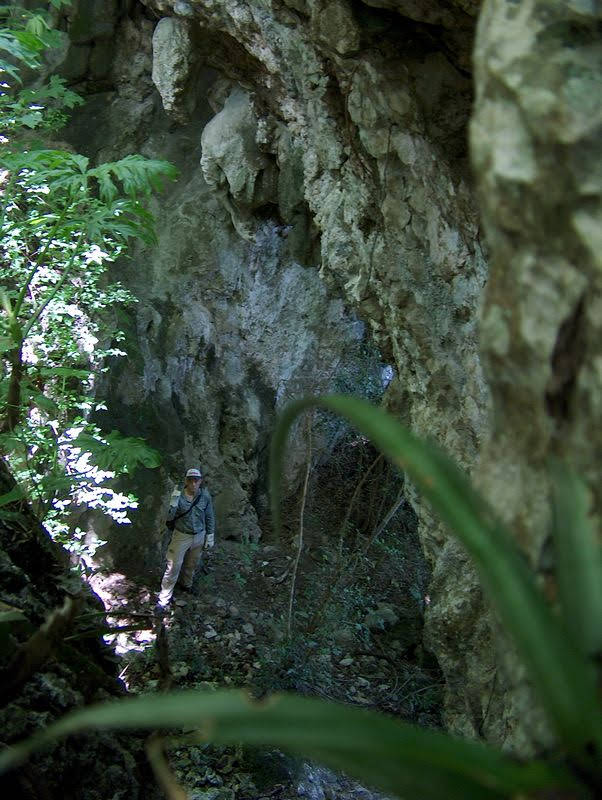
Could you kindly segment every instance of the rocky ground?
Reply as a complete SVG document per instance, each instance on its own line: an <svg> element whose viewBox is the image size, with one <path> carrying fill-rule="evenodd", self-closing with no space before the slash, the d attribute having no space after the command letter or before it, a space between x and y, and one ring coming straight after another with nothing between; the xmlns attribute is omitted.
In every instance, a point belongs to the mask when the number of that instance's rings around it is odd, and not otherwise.
<svg viewBox="0 0 602 800"><path fill-rule="evenodd" d="M379 710L428 726L438 726L443 682L434 662L422 649L417 599L407 595L399 562L377 552L356 570L356 579L339 588L337 603L323 601L322 593L334 571L328 560L329 549L313 544L301 564L291 638L286 634L293 551L284 545L256 545L229 541L221 542L196 577L192 593L176 590L170 610L158 617L154 607L157 586L142 586L115 575L96 576L92 583L107 605L120 615L111 620L121 626L142 628L119 633L112 639L122 659L121 677L130 692L143 694L169 687L211 690L223 686L245 687L258 697L273 691L293 691ZM278 752L205 745L172 750L168 757L176 778L194 800L223 800L271 798L375 798L374 794L320 767L297 761ZM163 624L166 634L166 647L157 647L156 636ZM312 623L316 611L320 624Z"/></svg>

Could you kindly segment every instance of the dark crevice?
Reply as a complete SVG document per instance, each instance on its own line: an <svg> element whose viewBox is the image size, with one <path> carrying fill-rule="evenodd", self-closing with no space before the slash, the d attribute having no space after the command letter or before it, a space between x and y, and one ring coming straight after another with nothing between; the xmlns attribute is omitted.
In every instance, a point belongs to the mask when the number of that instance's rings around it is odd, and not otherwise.
<svg viewBox="0 0 602 800"><path fill-rule="evenodd" d="M572 405L577 377L583 361L583 318L585 301L583 296L576 306L572 314L562 323L557 338L551 360L552 371L545 397L547 414L561 424L568 421L572 415Z"/></svg>

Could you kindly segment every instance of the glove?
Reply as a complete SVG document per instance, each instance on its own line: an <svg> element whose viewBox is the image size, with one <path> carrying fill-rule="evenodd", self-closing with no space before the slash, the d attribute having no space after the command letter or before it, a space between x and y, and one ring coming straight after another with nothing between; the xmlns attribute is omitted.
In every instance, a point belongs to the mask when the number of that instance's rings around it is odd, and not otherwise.
<svg viewBox="0 0 602 800"><path fill-rule="evenodd" d="M211 534L206 536L206 547L210 549L214 547L214 534Z"/></svg>
<svg viewBox="0 0 602 800"><path fill-rule="evenodd" d="M181 491L177 488L173 490L173 491L170 498L170 505L171 507L175 507L178 503L179 499L181 495Z"/></svg>

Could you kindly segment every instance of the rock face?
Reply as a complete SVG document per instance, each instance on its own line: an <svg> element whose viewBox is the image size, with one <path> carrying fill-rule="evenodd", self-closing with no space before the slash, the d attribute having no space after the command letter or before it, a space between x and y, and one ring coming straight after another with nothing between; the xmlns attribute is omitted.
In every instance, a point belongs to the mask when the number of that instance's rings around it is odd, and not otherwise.
<svg viewBox="0 0 602 800"><path fill-rule="evenodd" d="M92 92L85 122L89 148L102 159L136 150L177 161L183 179L160 206L159 248L136 256L127 269L127 284L142 301L129 327L139 352L129 365L117 365L110 380L111 412L163 450L171 479L185 462L201 459L211 475L224 531L255 533L262 504L266 436L276 408L288 393L328 388L329 376L358 332L349 308L363 319L395 375L388 394L388 406L417 432L433 437L466 469L475 473L487 495L516 528L521 542L536 566L546 531L547 484L542 469L548 453L568 454L594 487L599 444L589 428L600 403L599 101L595 95L600 55L592 3L478 0L202 0L145 0L116 22L111 84L103 95L89 73L80 78ZM437 655L448 681L447 717L453 731L484 737L525 753L546 741L546 727L524 715L531 703L511 661L496 656L497 634L466 556L415 497L423 548L434 569L426 639ZM465 144L472 99L471 54L477 12L482 5L475 57L477 98L471 132L473 164L492 257L489 283ZM143 518L150 528L169 489L165 473L147 484ZM480 359L476 325L483 306L481 344L487 380ZM89 142L90 117L96 113L103 124Z"/></svg>
<svg viewBox="0 0 602 800"><path fill-rule="evenodd" d="M192 37L189 25L180 19L168 17L160 20L153 33L153 62L152 79L161 95L165 111L180 119L186 120L186 101L190 99L187 83L194 77L194 70L199 60L192 46ZM179 80L184 77L184 81Z"/></svg>
<svg viewBox="0 0 602 800"><path fill-rule="evenodd" d="M476 351L475 323L478 300L485 278L485 266L478 240L478 224L466 178L466 153L463 140L471 94L470 80L446 58L420 23L363 7L361 18L343 1L336 3L275 4L271 14L262 2L189 3L187 16L213 44L208 61L253 93L246 100L238 87L203 133L203 167L205 177L216 189L239 224L266 196L266 186L277 186L271 197L286 223L290 221L290 181L285 173L290 170L296 176L296 197L301 191L320 236L321 273L328 284L354 304L369 322L378 344L395 365L398 378L395 404L416 429L435 436L466 465L473 463L484 426L488 398ZM255 138L239 134L245 118L250 120L252 106L257 120ZM237 64L229 60L233 39L247 56ZM457 9L459 30L466 30L467 14ZM170 3L153 3L156 13L167 13ZM406 55L399 57L399 44L406 39ZM294 155L298 164L288 166Z"/></svg>
<svg viewBox="0 0 602 800"><path fill-rule="evenodd" d="M99 636L82 635L101 605L99 600L81 588L81 582L69 575L69 564L62 549L52 543L30 511L18 501L7 506L13 516L0 519L0 577L2 588L1 612L18 612L22 619L8 623L3 619L0 652L0 719L3 745L9 745L46 728L50 723L77 707L107 700L123 694L123 686L117 679L117 664L113 654ZM115 795L116 785L127 797L151 800L159 796L144 755L144 739L137 736L121 736L111 732L92 732L57 744L37 754L24 766L2 775L0 785L3 795L37 800L52 797L101 799ZM14 482L0 459L0 494L14 489ZM36 647L26 647L36 636ZM42 623L47 633L40 635Z"/></svg>
<svg viewBox="0 0 602 800"><path fill-rule="evenodd" d="M471 149L484 225L491 250L490 276L483 304L480 345L494 406L493 423L481 456L478 473L479 484L500 513L512 526L535 568L550 570L548 546L550 514L547 462L551 455L565 460L586 479L592 491L592 514L599 527L602 498L600 478L602 371L602 84L601 16L592 3L536 1L517 5L499 0L487 0L481 14L475 52L476 103L471 126ZM491 713L508 728L520 714L545 742L545 727L529 717L524 686L519 684L506 693L504 707Z"/></svg>
<svg viewBox="0 0 602 800"><path fill-rule="evenodd" d="M147 473L133 487L142 502L135 528L107 528L104 520L94 520L94 532L110 542L105 557L119 568L152 574L156 583L161 572L162 519L174 481L181 483L186 466L200 464L214 498L219 536L256 539L261 535L257 518L267 511L266 474L269 434L278 407L295 395L328 391L337 372L363 339L365 327L319 279L315 268L316 238L300 183L300 154L292 147L283 152L279 170L273 152L264 152L265 122L259 119L247 94L203 67L190 49L194 38L185 21L166 18L160 27L142 18L122 21L115 34L114 93L91 94L85 115L74 120L67 134L78 146L105 159L123 155L131 148L176 162L181 171L181 181L157 200L154 210L158 223L158 245L150 251L142 249L120 267L119 276L140 300L132 313L119 318L127 333L129 359L116 361L97 391L110 400L107 414L99 414L99 423L143 436L164 455L161 473ZM302 438L289 455L289 473L293 484L306 449ZM154 83L178 125L165 117ZM278 214L278 195L285 211Z"/></svg>
<svg viewBox="0 0 602 800"><path fill-rule="evenodd" d="M477 217L467 176L465 136L471 98L471 82L465 71L474 23L470 4L446 4L433 19L432 4L389 3L384 10L346 2L261 3L240 1L189 3L186 18L206 43L207 62L234 84L234 91L217 87L222 98L217 115L204 130L202 163L205 180L213 186L241 235L251 240L255 215L271 191L276 211L294 230L312 225L319 233L320 273L327 285L359 311L396 374L388 399L391 408L416 430L439 440L466 468L476 462L482 437L487 433L488 395L477 352L476 328L479 300L486 277ZM474 619L484 614L478 583L454 544L448 546L453 554L442 581L460 594L468 589L472 611L468 618L456 614L457 636L466 635L476 649L490 650L487 623L474 635ZM425 552L436 568L447 535L415 498ZM451 684L463 682L467 661L457 661L457 644L443 650L441 639L450 635L447 622L440 620L429 628L430 643L436 652L449 650L447 677ZM474 734L478 725L466 710L465 692L450 692L450 724ZM477 658L470 669L478 699L471 702L486 707L490 676ZM181 14L174 4L149 2L157 14ZM444 27L443 40L436 38L432 24ZM457 41L453 57L446 42Z"/></svg>

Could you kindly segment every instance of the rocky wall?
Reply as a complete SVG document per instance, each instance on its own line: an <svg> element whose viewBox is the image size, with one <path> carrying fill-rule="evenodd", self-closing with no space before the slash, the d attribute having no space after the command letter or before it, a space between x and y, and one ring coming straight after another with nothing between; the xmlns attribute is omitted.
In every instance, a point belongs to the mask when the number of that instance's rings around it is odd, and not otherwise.
<svg viewBox="0 0 602 800"><path fill-rule="evenodd" d="M133 261L132 288L144 300L133 324L140 347L140 362L112 384L124 418L148 407L149 433L165 439L172 462L207 453L211 473L228 475L237 497L246 498L263 470L256 453L281 396L298 381L314 389L339 357L329 331L354 329L336 296L358 312L397 374L387 395L390 408L417 432L433 437L476 478L499 510L517 526L519 539L537 566L546 534L547 489L542 467L549 452L568 454L593 481L599 445L590 427L599 412L599 225L598 17L590 1L478 0L147 0L119 8L110 81L82 70L77 78L93 90L87 121L97 107L104 123L92 146L100 158L136 149L177 160L183 171L182 182L161 208L160 248ZM526 712L533 704L508 650L486 610L477 580L463 552L415 497L422 540L434 572L426 635L447 677L447 722L454 731L484 737L525 753L547 743L546 725ZM472 158L479 189L480 219L468 165L467 132L473 89L471 53L477 14L482 5L475 60L477 98L472 128ZM333 323L308 336L292 325L290 339L281 332L310 307ZM301 309L298 290L290 307L284 287L294 285L315 299ZM489 283L481 233L484 225L493 255ZM252 527L254 512L244 500L239 518ZM316 369L317 353L326 353L323 373ZM483 305L481 342L476 328ZM319 264L319 274L298 264ZM283 349L294 345L292 364ZM201 419L199 436L188 432ZM144 501L157 509L155 494Z"/></svg>
<svg viewBox="0 0 602 800"><path fill-rule="evenodd" d="M435 14L432 3L363 4L345 2L235 2L172 3L151 1L145 4L160 17L155 33L154 63L172 63L185 38L224 79L218 114L203 131L202 171L243 237L252 239L252 215L270 193L284 221L291 221L290 197L297 208L306 206L320 238L320 274L325 284L356 308L397 373L388 395L389 407L418 432L435 438L468 470L475 464L483 436L487 434L488 394L477 351L476 326L486 269L467 163L466 132L472 93L469 65L476 4L448 3ZM428 643L440 659L449 684L448 721L453 729L472 735L483 733L495 665L490 630L478 583L458 546L449 542L444 530L414 497L421 524L421 541L438 577L433 587ZM173 118L182 118L191 102L183 93L174 109L177 87L190 86L190 57L178 60L183 69L155 79L166 108ZM254 138L244 134L252 118L257 119ZM172 41L160 32L162 28L174 32Z"/></svg>
<svg viewBox="0 0 602 800"><path fill-rule="evenodd" d="M120 697L126 691L118 677L118 661L114 653L102 640L99 630L105 627L99 614L101 603L70 570L69 560L64 550L53 543L24 502L14 501L4 508L11 513L0 518L0 583L2 590L0 609L4 617L0 631L0 719L3 746L16 743L44 729L54 721L76 708ZM160 797L144 752L144 736L99 731L68 738L35 754L24 765L0 776L2 796L36 800L59 797L71 800L84 797L99 800L109 797L156 800ZM4 461L0 459L0 494L14 490L15 483Z"/></svg>
<svg viewBox="0 0 602 800"><path fill-rule="evenodd" d="M126 331L128 358L115 359L96 389L109 408L96 419L105 428L143 437L162 454L163 464L159 471L143 471L128 485L141 499L133 528L118 526L96 516L88 520L88 530L109 542L102 555L106 565L158 579L161 568L162 521L168 496L188 466L200 464L214 499L219 536L257 540L261 534L258 520L267 510L267 460L270 433L277 408L293 395L326 391L364 335L365 327L319 279L316 267L318 237L296 178L300 171L298 152L291 147L278 171L272 154L261 151L261 126L244 92L234 90L189 50L192 35L179 37L177 25L157 26L138 12L127 15L114 3L111 79L103 85L89 64L77 74L71 60L79 61L79 44L70 45L60 69L87 98L85 111L74 117L65 135L81 150L102 161L117 158L133 150L172 161L180 169L180 179L154 201L158 243L152 249L142 246L116 266L115 274L139 300L132 309L115 311L115 323ZM306 451L302 436L290 451L287 474L293 487ZM153 81L161 87L175 116L166 116ZM238 189L231 198L223 188L224 172ZM286 214L278 213L277 191L283 194ZM179 69L195 71L179 83ZM97 41L90 32L87 45L93 53ZM81 4L73 10L72 26L79 18ZM96 34L104 42L104 28Z"/></svg>
<svg viewBox="0 0 602 800"><path fill-rule="evenodd" d="M481 11L474 55L476 98L471 124L471 155L475 171L481 215L491 251L490 276L484 298L479 344L493 400L492 426L480 457L476 480L502 517L510 524L534 567L548 583L555 564L550 539L549 459L558 458L574 468L591 487L592 521L600 529L602 490L600 479L602 371L602 11L598 2L536 0L520 3L486 0ZM497 678L504 684L504 702L492 710L499 723L499 735L512 730L514 745L528 751L524 727L534 732L538 750L548 744L549 734L530 697L521 670L502 638L498 638L500 667Z"/></svg>

